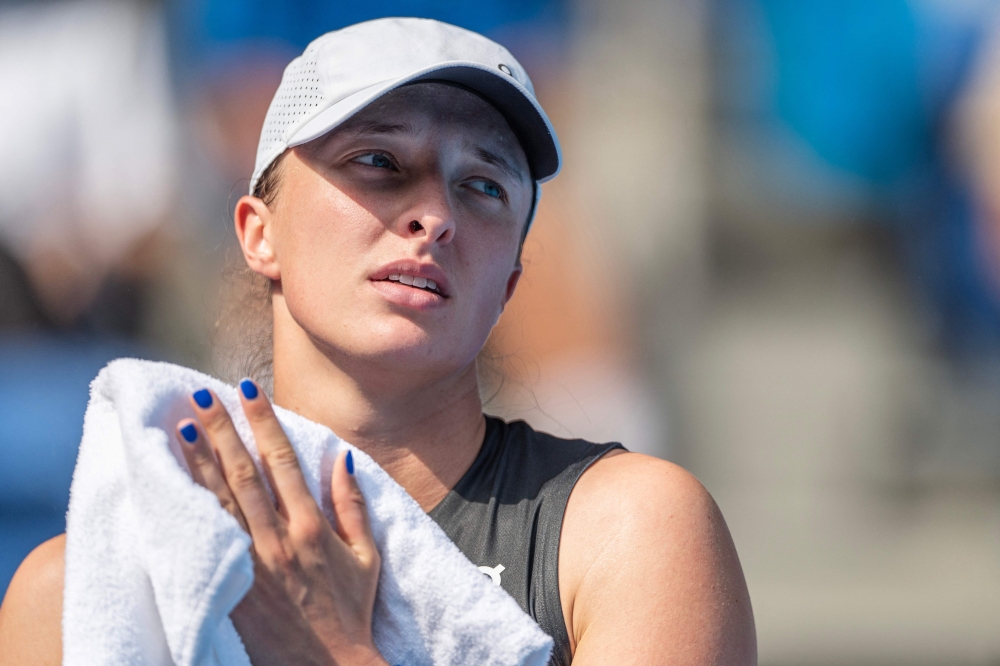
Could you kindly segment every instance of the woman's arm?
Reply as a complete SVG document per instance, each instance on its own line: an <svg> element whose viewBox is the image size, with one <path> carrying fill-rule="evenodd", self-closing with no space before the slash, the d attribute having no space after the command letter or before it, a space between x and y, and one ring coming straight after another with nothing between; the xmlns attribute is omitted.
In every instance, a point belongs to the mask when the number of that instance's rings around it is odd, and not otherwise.
<svg viewBox="0 0 1000 666"><path fill-rule="evenodd" d="M65 535L60 535L38 546L21 564L9 586L0 609L0 666L59 666L62 661L61 623L65 558Z"/></svg>
<svg viewBox="0 0 1000 666"><path fill-rule="evenodd" d="M736 551L721 513L704 487L690 474L676 465L640 454L624 453L605 457L584 474L571 495L563 525L559 562L561 599L574 654L573 666L662 664L755 666L756 642L750 599Z"/></svg>

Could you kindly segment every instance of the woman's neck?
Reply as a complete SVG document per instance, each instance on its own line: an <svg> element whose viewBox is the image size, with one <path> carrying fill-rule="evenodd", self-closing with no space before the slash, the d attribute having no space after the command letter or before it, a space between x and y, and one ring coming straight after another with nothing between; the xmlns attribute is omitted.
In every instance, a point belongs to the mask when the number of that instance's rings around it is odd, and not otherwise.
<svg viewBox="0 0 1000 666"><path fill-rule="evenodd" d="M424 510L432 509L459 480L475 459L486 434L474 363L451 376L434 381L408 381L397 372L371 372L372 368L345 368L350 362L334 361L314 344L300 327L276 321L274 343L274 400L276 404L330 428L339 436L368 454L415 498Z"/></svg>

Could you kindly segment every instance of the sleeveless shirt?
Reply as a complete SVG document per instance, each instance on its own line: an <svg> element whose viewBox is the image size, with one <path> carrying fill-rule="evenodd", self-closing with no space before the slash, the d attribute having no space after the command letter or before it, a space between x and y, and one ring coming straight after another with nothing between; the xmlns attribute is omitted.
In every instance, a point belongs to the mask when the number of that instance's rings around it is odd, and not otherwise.
<svg viewBox="0 0 1000 666"><path fill-rule="evenodd" d="M474 463L456 485L429 514L467 557L514 598L555 642L550 666L569 666L571 659L569 638L562 611L558 582L558 551L564 513L572 488L586 469L608 451L622 447L619 443L596 444L582 440L566 440L536 431L522 421L508 423L487 415L484 442Z"/></svg>

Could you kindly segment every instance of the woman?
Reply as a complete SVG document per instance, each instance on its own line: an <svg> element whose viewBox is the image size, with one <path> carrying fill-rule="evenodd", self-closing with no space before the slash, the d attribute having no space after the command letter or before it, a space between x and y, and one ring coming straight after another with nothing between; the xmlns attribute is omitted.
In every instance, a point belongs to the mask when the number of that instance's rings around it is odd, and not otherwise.
<svg viewBox="0 0 1000 666"><path fill-rule="evenodd" d="M272 297L274 402L329 427L374 458L435 519L470 559L515 597L555 640L554 664L753 664L757 660L752 613L738 558L721 515L702 485L678 466L607 445L561 440L482 415L475 360L521 276L520 250L537 202L537 184L559 170L558 146L523 71L508 52L482 37L435 22L395 18L358 25L320 38L287 71L265 123L251 192L235 205L235 228L249 269L270 281ZM254 538L255 585L231 615L255 664L385 664L372 641L371 625L379 562L349 455L337 459L332 486L337 528L331 528L305 487L297 461L262 390L247 379L241 383L243 407L252 425L266 472L278 498L273 505L223 406L208 390L191 396L197 419L181 421L177 433L196 481L212 490ZM0 663L58 663L63 539L42 544L21 566L0 612Z"/></svg>

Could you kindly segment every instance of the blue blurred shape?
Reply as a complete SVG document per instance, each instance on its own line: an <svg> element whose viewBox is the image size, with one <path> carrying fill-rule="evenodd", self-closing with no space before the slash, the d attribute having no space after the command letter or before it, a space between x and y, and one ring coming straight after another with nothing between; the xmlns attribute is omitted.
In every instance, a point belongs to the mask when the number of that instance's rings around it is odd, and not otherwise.
<svg viewBox="0 0 1000 666"><path fill-rule="evenodd" d="M228 41L250 37L277 38L287 41L301 49L313 39L324 32L367 20L389 16L413 16L433 18L481 32L488 32L501 25L532 20L547 16L562 15L564 8L563 0L483 0L473 3L438 0L369 0L365 2L330 2L326 0L185 0L180 4L188 11L200 16L206 36L215 41Z"/></svg>
<svg viewBox="0 0 1000 666"><path fill-rule="evenodd" d="M890 183L906 174L914 164L926 159L931 129L918 60L918 26L912 3L902 0L762 0L761 5L770 31L776 58L777 82L775 101L780 117L815 149L818 155L831 164L876 183Z"/></svg>
<svg viewBox="0 0 1000 666"><path fill-rule="evenodd" d="M82 431L83 419L89 395L89 385L101 368L114 358L125 356L149 357L149 353L139 346L125 341L84 336L26 335L0 335L0 596L4 592L20 561L39 543L64 531L70 484Z"/></svg>
<svg viewBox="0 0 1000 666"><path fill-rule="evenodd" d="M179 0L170 4L170 20L175 39L181 40L175 46L175 54L183 68L202 69L224 63L236 55L264 49L291 59L311 41L323 33L360 22L384 17L409 16L436 19L488 35L495 35L496 31L516 26L544 27L550 30L549 38L567 25L571 6L566 0L482 0L474 3L437 0L370 0L366 2L330 2L326 0Z"/></svg>

